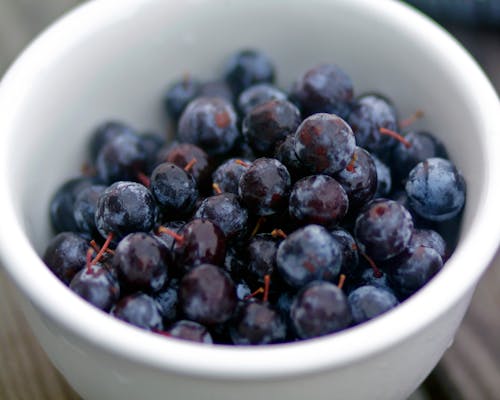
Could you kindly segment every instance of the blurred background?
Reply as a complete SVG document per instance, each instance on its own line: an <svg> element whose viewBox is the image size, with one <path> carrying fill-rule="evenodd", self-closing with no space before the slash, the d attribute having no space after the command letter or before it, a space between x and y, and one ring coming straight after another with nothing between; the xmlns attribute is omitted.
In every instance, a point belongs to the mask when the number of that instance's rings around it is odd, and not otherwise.
<svg viewBox="0 0 500 400"><path fill-rule="evenodd" d="M480 282L469 310L454 342L439 364L419 389L411 396L411 400L461 400L500 399L500 255L497 255L489 270ZM0 268L0 400L58 400L79 399L50 363L32 336L17 304L15 291ZM407 0L410 4L428 14L456 37L476 59L488 75L496 88L500 92L500 0ZM0 76L29 41L60 15L82 2L77 0L0 0Z"/></svg>

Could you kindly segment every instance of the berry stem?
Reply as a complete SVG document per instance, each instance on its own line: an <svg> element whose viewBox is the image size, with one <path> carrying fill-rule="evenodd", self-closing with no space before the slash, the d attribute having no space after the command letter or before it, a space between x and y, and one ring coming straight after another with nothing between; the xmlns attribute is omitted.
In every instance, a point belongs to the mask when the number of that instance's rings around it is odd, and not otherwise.
<svg viewBox="0 0 500 400"><path fill-rule="evenodd" d="M257 222L250 236L250 237L254 237L258 232L261 226L265 219L265 218L261 216L257 221Z"/></svg>
<svg viewBox="0 0 500 400"><path fill-rule="evenodd" d="M343 287L345 283L346 279L346 275L344 274L340 274L339 279L339 281L337 285L339 289L343 289Z"/></svg>
<svg viewBox="0 0 500 400"><path fill-rule="evenodd" d="M222 193L222 189L221 191L220 187L217 183L213 183L212 186L213 189L216 194L220 194Z"/></svg>
<svg viewBox="0 0 500 400"><path fill-rule="evenodd" d="M113 239L114 235L113 232L110 232L107 237L106 240L100 250L97 254L95 258L93 260L91 264L94 265L100 260L106 251L110 244Z"/></svg>
<svg viewBox="0 0 500 400"><path fill-rule="evenodd" d="M92 257L94 250L92 247L89 247L86 254L86 265L87 273L91 273Z"/></svg>
<svg viewBox="0 0 500 400"><path fill-rule="evenodd" d="M346 170L351 173L355 171L355 164L358 158L357 153L353 153L353 155L349 163L346 167Z"/></svg>
<svg viewBox="0 0 500 400"><path fill-rule="evenodd" d="M188 163L188 164L185 165L184 170L184 171L189 172L195 164L196 164L197 160L196 158L192 158Z"/></svg>
<svg viewBox="0 0 500 400"><path fill-rule="evenodd" d="M184 240L184 236L180 235L174 231L170 229L163 226L159 226L157 230L159 234L160 233L163 233L168 235L175 239L181 245Z"/></svg>
<svg viewBox="0 0 500 400"><path fill-rule="evenodd" d="M402 120L399 125L400 129L406 128L416 122L416 121L424 116L424 112L421 110L416 110L414 114Z"/></svg>
<svg viewBox="0 0 500 400"><path fill-rule="evenodd" d="M382 273L373 260L365 253L361 251L358 252L366 259L373 271L374 277L379 278L381 278L383 274Z"/></svg>
<svg viewBox="0 0 500 400"><path fill-rule="evenodd" d="M283 230L279 229L275 229L271 232L271 236L273 236L275 238L282 237L280 238L286 239L287 237L287 235Z"/></svg>
<svg viewBox="0 0 500 400"><path fill-rule="evenodd" d="M248 295L244 297L244 300L248 300L252 298L261 293L264 293L264 288L260 287L259 288L255 290L255 291Z"/></svg>
<svg viewBox="0 0 500 400"><path fill-rule="evenodd" d="M268 298L270 286L271 278L269 274L266 274L264 277L264 288L263 301L266 302L268 301Z"/></svg>
<svg viewBox="0 0 500 400"><path fill-rule="evenodd" d="M236 159L234 162L239 165L240 165L244 167L248 167L250 166L249 163L246 162L240 159Z"/></svg>
<svg viewBox="0 0 500 400"><path fill-rule="evenodd" d="M389 136L397 140L403 144L404 144L406 148L410 148L411 147L411 143L398 133L392 130L385 128L382 127L378 129L381 134Z"/></svg>

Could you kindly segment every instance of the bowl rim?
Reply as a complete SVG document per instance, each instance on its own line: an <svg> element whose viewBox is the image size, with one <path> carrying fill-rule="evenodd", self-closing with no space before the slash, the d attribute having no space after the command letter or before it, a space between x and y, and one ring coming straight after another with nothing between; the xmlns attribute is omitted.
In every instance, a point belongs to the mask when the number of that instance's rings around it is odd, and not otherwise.
<svg viewBox="0 0 500 400"><path fill-rule="evenodd" d="M489 135L485 149L485 185L481 205L465 238L448 261L447 266L424 288L395 309L372 321L336 334L294 343L255 347L231 346L210 346L176 340L152 334L110 317L85 302L62 285L44 265L27 238L18 219L13 197L5 191L0 195L0 218L8 228L0 231L0 247L2 263L17 287L45 317L72 335L93 347L136 362L166 371L209 378L242 379L273 379L308 374L326 369L337 368L377 354L415 334L437 319L458 302L473 288L495 254L500 236L500 225L495 224L500 218L500 187L495 186L495 173L500 172L500 157L495 157L495 152L500 146L500 118L497 117L500 105L496 92L479 66L454 38L435 23L410 7L395 1L374 2L369 0L337 0L347 6L361 9L375 17L424 41L432 51L445 52L456 67L455 73L468 77L463 83L464 87L478 99L477 108L471 111L480 114L485 135ZM9 136L15 134L14 118L29 90L28 81L37 79L39 74L37 66L47 57L57 57L78 38L83 36L91 29L97 31L112 22L130 16L131 11L140 6L136 0L109 2L93 0L78 7L55 22L33 41L14 62L0 83L0 159L0 181L9 182L9 166L5 163ZM462 274L453 274L459 265L475 265L477 268L464 268ZM447 296L442 295L450 280L455 288L447 291ZM62 303L59 296L65 296Z"/></svg>

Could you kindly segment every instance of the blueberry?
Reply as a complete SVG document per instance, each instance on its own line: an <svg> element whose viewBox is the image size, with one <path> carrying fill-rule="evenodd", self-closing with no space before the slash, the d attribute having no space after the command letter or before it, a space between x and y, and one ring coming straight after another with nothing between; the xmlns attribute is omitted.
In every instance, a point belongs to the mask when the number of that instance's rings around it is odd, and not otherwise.
<svg viewBox="0 0 500 400"><path fill-rule="evenodd" d="M289 203L289 215L301 224L317 224L332 227L340 222L346 214L349 206L349 201L346 192L341 185L335 179L325 175L316 175L303 178L296 182L291 191Z"/></svg>
<svg viewBox="0 0 500 400"><path fill-rule="evenodd" d="M360 97L354 102L353 109L347 120L355 135L358 146L362 147L378 156L384 161L389 157L391 148L397 144L397 140L380 132L380 128L385 128L394 131L398 130L397 113L394 107L388 100L381 96L374 94L368 94Z"/></svg>
<svg viewBox="0 0 500 400"><path fill-rule="evenodd" d="M293 326L298 336L303 339L321 336L348 328L351 323L352 319L350 308L345 295L339 288L331 283L314 281L302 288L297 295L291 307L290 315Z"/></svg>
<svg viewBox="0 0 500 400"><path fill-rule="evenodd" d="M197 97L200 92L200 82L187 74L183 79L175 82L168 87L164 100L164 107L167 114L173 121L177 122L188 103Z"/></svg>
<svg viewBox="0 0 500 400"><path fill-rule="evenodd" d="M161 289L167 280L168 276L168 268L172 263L171 254L161 241L150 235L142 232L129 234L121 240L115 250L113 261L113 266L117 270L121 280L126 287L133 291L155 292Z"/></svg>
<svg viewBox="0 0 500 400"><path fill-rule="evenodd" d="M342 251L340 245L325 228L317 225L309 225L290 234L279 246L276 259L278 270L286 282L294 287L299 288L314 280L321 280L336 281L338 277L342 263Z"/></svg>
<svg viewBox="0 0 500 400"><path fill-rule="evenodd" d="M66 284L69 284L77 272L79 272L86 264L86 256L89 246L87 241L75 233L69 232L61 232L51 239L45 250L43 257L43 261L58 278Z"/></svg>
<svg viewBox="0 0 500 400"><path fill-rule="evenodd" d="M374 197L377 187L377 172L375 164L371 156L367 151L360 147L356 147L354 152L352 161L348 165L348 166L335 174L335 178L345 190L349 199L349 203L350 211L358 209L367 203Z"/></svg>
<svg viewBox="0 0 500 400"><path fill-rule="evenodd" d="M271 308L268 303L250 302L243 305L230 325L230 332L233 343L239 345L261 345L281 342L285 340L287 332L286 326L280 314Z"/></svg>
<svg viewBox="0 0 500 400"><path fill-rule="evenodd" d="M364 252L376 260L386 260L403 252L408 246L413 230L413 221L411 215L405 207L395 201L383 199L376 199L368 204L365 208L358 216L356 220L354 233Z"/></svg>
<svg viewBox="0 0 500 400"><path fill-rule="evenodd" d="M323 113L313 115L305 119L298 128L295 134L295 151L299 160L312 174L322 174L331 175L345 168L352 159L356 145L354 136L352 131L347 123L336 115Z"/></svg>
<svg viewBox="0 0 500 400"><path fill-rule="evenodd" d="M123 298L111 309L111 314L117 318L143 329L156 331L159 330L163 330L163 324L158 303L151 297L143 293L139 292Z"/></svg>
<svg viewBox="0 0 500 400"><path fill-rule="evenodd" d="M120 295L120 287L118 282L105 266L98 263L82 269L72 278L70 285L71 290L90 303L103 311L109 311L118 300Z"/></svg>
<svg viewBox="0 0 500 400"><path fill-rule="evenodd" d="M353 97L353 85L350 78L339 66L332 64L322 64L307 70L295 83L292 88L290 97L296 102L304 115L307 116L317 113L323 113L336 114L345 119L349 114Z"/></svg>
<svg viewBox="0 0 500 400"><path fill-rule="evenodd" d="M251 86L245 90L239 95L237 103L240 113L244 116L248 114L253 108L271 100L287 100L287 95L283 92L277 88L272 85L263 83Z"/></svg>
<svg viewBox="0 0 500 400"><path fill-rule="evenodd" d="M220 268L216 266L208 264L202 264L188 272L181 281L180 288L180 296L182 308L186 316L190 319L202 324L211 325L228 321L232 316L237 304L237 298L234 283L227 274Z"/></svg>
<svg viewBox="0 0 500 400"><path fill-rule="evenodd" d="M243 173L248 170L251 164L251 161L244 159L230 158L219 166L212 175L212 181L221 192L226 192L238 195L238 189L239 181Z"/></svg>
<svg viewBox="0 0 500 400"><path fill-rule="evenodd" d="M255 84L262 83L270 83L274 82L275 72L274 66L268 56L261 52L253 49L244 49L232 55L228 61L225 68L225 79L232 89L234 94L238 95L244 90Z"/></svg>
<svg viewBox="0 0 500 400"><path fill-rule="evenodd" d="M101 194L107 187L103 185L92 185L80 191L78 195L76 196L73 208L73 216L79 231L89 234L91 236L96 236L97 230L95 223L95 214L98 199Z"/></svg>
<svg viewBox="0 0 500 400"><path fill-rule="evenodd" d="M461 212L465 203L465 196L466 188L465 181L462 175L450 161L440 158L430 158L416 165L409 174L405 188L408 195L410 207L419 215L424 218L433 221L443 221L451 219Z"/></svg>
<svg viewBox="0 0 500 400"><path fill-rule="evenodd" d="M225 100L217 97L210 98L206 97L202 97L196 99L189 103L180 118L177 135L180 141L194 144L201 147L210 155L221 155L231 151L240 137L240 133L237 127L237 116L231 104Z"/></svg>
<svg viewBox="0 0 500 400"><path fill-rule="evenodd" d="M354 323L359 324L372 319L388 311L398 305L399 302L394 294L390 290L379 287L366 285L367 286L362 286L354 290L349 294L348 299Z"/></svg>
<svg viewBox="0 0 500 400"><path fill-rule="evenodd" d="M153 197L150 191L142 185L134 182L116 182L107 188L101 195L98 200L95 216L95 220L97 228L102 237L107 237L111 232L114 236L114 239L118 240L130 233L137 232L149 232L154 226L157 215L157 207Z"/></svg>
<svg viewBox="0 0 500 400"><path fill-rule="evenodd" d="M190 213L194 207L199 195L196 183L193 177L188 173L174 164L165 162L157 166L151 174L150 185L151 192L164 213L168 215L174 215L176 216Z"/></svg>
<svg viewBox="0 0 500 400"><path fill-rule="evenodd" d="M102 123L96 128L91 137L89 144L89 149L91 161L94 163L97 158L99 152L107 143L111 141L115 138L119 136L124 135L135 136L135 131L125 123L118 121L107 121Z"/></svg>
<svg viewBox="0 0 500 400"><path fill-rule="evenodd" d="M277 143L283 140L289 135L294 133L302 120L299 111L296 106L286 100L271 100L253 108L246 116L243 121L242 132L246 140L256 155L272 155L272 154Z"/></svg>
<svg viewBox="0 0 500 400"><path fill-rule="evenodd" d="M275 159L267 158L259 158L252 163L248 170L244 172L240 179L239 186L239 194L243 202L252 213L262 216L275 214L279 209L286 205L288 199L291 183L291 178L285 166Z"/></svg>
<svg viewBox="0 0 500 400"><path fill-rule="evenodd" d="M206 219L212 221L222 229L227 239L239 238L243 237L246 232L248 223L248 211L241 205L237 195L230 193L222 193L217 195L205 198L194 214L194 218Z"/></svg>
<svg viewBox="0 0 500 400"><path fill-rule="evenodd" d="M198 323L192 321L184 320L180 320L175 323L168 329L167 334L172 337L185 340L202 343L208 344L212 344L213 340L211 336L206 327Z"/></svg>

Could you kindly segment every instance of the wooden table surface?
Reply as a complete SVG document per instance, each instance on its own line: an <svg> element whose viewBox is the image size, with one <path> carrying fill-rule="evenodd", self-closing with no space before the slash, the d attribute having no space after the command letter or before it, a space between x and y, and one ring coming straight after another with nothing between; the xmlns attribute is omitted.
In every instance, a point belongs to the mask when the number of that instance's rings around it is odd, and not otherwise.
<svg viewBox="0 0 500 400"><path fill-rule="evenodd" d="M500 399L500 290L500 255L499 253L478 286L470 308L452 346L422 386L411 396L411 400L462 400ZM70 400L79 398L50 363L32 335L17 304L16 293L4 273L0 268L0 400ZM0 76L19 52L36 34L58 16L78 4L78 0L0 0ZM498 90L500 86L500 32L482 32L450 28L481 64Z"/></svg>

